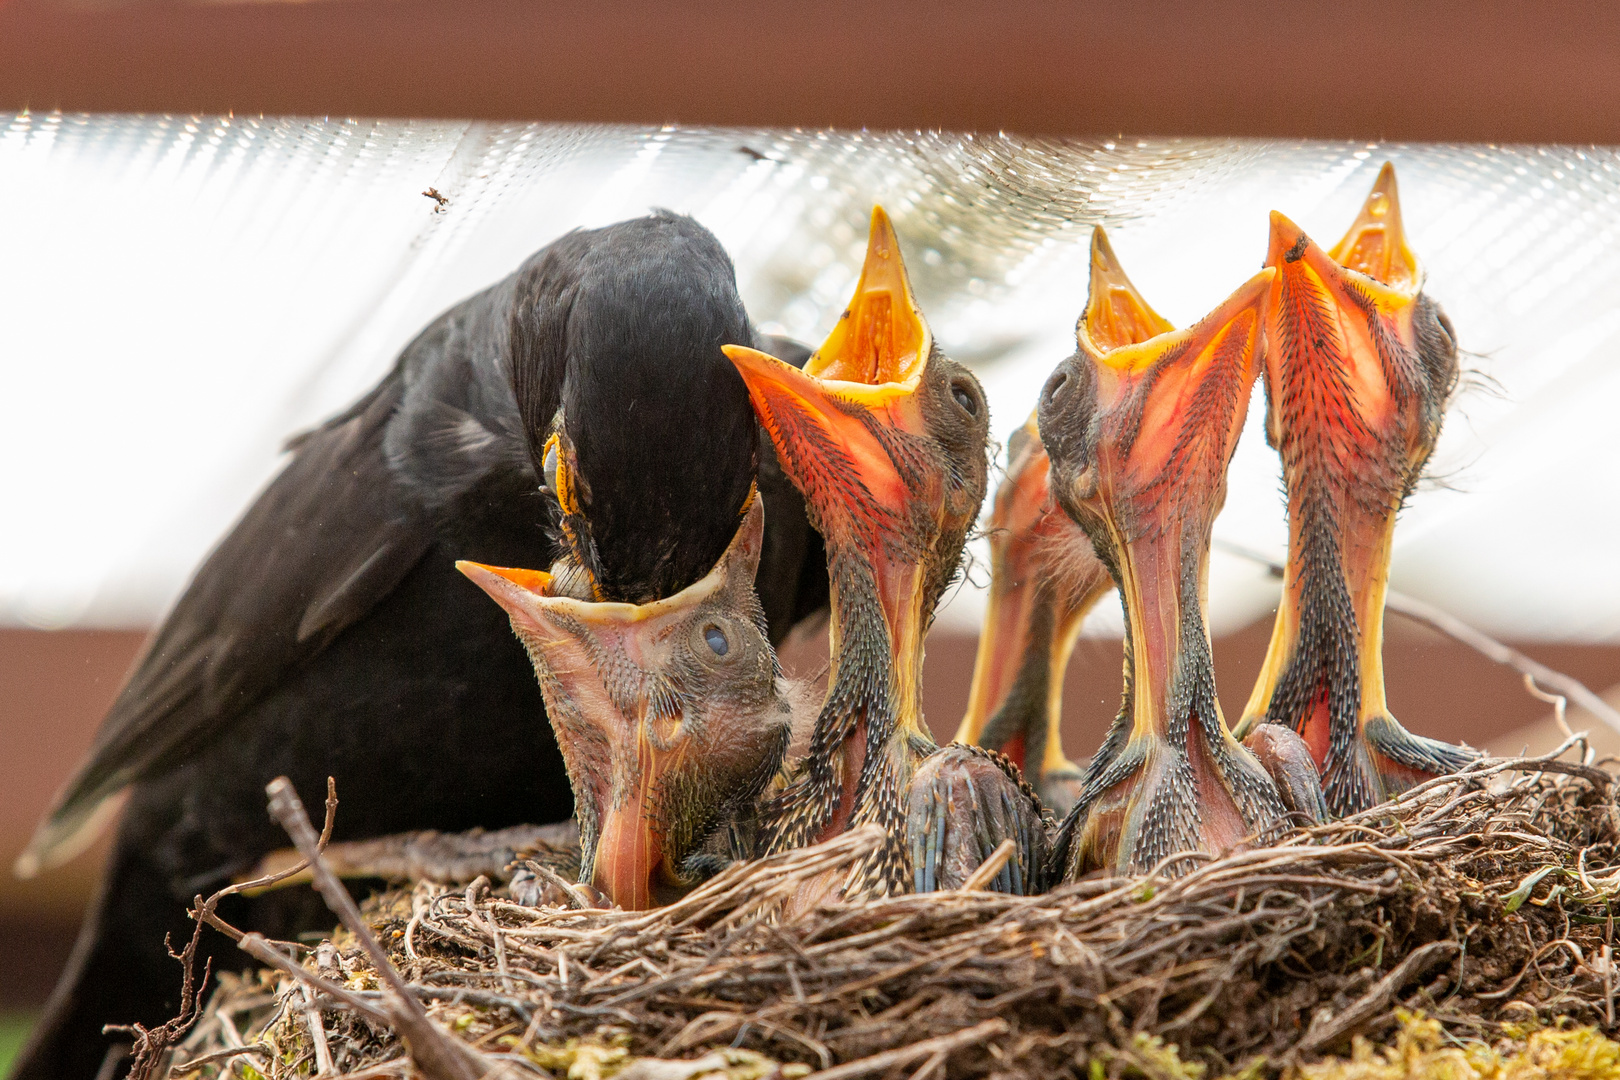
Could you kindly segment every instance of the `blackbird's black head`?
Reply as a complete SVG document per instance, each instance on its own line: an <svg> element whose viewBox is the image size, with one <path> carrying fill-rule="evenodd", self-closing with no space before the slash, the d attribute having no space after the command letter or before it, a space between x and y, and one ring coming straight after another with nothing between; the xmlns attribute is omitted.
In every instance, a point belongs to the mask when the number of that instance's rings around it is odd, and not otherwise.
<svg viewBox="0 0 1620 1080"><path fill-rule="evenodd" d="M575 559L594 578L594 599L643 603L679 592L713 568L733 536L756 469L757 431L744 384L720 347L753 339L729 258L714 236L690 217L661 212L578 236L589 243L557 302L527 326L515 327L514 383L536 466L563 503L565 540ZM561 387L547 386L524 362L527 354L563 356ZM560 413L545 414L544 403L561 399ZM546 458L553 434L558 435L550 463ZM568 474L559 482L553 479L559 467Z"/></svg>

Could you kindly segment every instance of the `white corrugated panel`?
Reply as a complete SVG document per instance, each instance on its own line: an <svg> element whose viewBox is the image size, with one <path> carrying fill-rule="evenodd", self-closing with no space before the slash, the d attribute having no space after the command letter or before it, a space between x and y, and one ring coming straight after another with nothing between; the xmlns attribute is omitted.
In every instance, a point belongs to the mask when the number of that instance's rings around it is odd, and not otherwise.
<svg viewBox="0 0 1620 1080"><path fill-rule="evenodd" d="M1151 303L1179 326L1195 320L1259 267L1267 242L1267 211L1278 208L1329 243L1349 224L1383 159L1397 162L1407 231L1478 373L1452 412L1432 469L1439 481L1416 496L1396 533L1394 585L1513 639L1620 640L1620 190L1620 159L1611 150L1158 140L1082 143L926 134L725 131L220 117L108 117L25 114L0 118L0 508L0 622L38 626L151 624L182 586L190 569L275 469L280 440L345 405L381 375L399 348L439 310L510 272L526 255L569 228L609 223L658 205L696 214L731 250L751 313L768 328L817 342L840 312L859 265L870 203L883 202L898 226L923 305L943 346L976 369L989 391L998 440L1025 418L1047 373L1068 351L1084 293L1089 226L1104 223L1124 264ZM1259 435L1257 406L1235 460L1217 536L1280 555L1285 539L1276 460ZM1214 555L1210 614L1219 631L1261 618L1275 603L1276 584L1234 556ZM983 572L975 571L941 616L948 626L976 626ZM1092 630L1117 633L1118 612L1105 604ZM431 186L450 200L442 211L421 193Z"/></svg>

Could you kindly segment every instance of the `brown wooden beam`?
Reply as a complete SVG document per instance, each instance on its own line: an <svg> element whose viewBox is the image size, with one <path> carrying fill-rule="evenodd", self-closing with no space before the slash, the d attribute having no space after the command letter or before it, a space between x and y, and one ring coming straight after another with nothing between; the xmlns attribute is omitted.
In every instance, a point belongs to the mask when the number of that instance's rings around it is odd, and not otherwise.
<svg viewBox="0 0 1620 1080"><path fill-rule="evenodd" d="M574 4L529 0L319 0L309 3L93 3L89 0L0 0L0 108L539 119L560 121L1006 130L1067 135L1222 135L1451 141L1620 142L1620 4L1548 0L1173 3L1166 0L1103 3L957 2L890 4L833 0L673 3L621 0Z"/></svg>

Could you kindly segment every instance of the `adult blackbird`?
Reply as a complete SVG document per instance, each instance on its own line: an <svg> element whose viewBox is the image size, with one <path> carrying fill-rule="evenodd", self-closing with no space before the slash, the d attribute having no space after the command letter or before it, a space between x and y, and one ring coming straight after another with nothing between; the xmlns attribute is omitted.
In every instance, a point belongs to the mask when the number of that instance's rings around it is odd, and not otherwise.
<svg viewBox="0 0 1620 1080"><path fill-rule="evenodd" d="M567 819L573 807L567 777L529 661L500 610L454 568L458 559L524 567L585 561L601 598L638 603L673 594L704 576L727 548L757 470L774 512L760 572L762 600L776 636L825 600L824 557L796 494L765 454L746 391L721 345L759 339L744 313L730 260L712 235L690 218L664 212L600 229L570 233L541 250L509 278L448 310L407 346L386 378L347 411L290 443L290 461L205 562L151 641L100 729L88 760L69 782L17 868L31 874L71 856L128 791L110 862L65 974L13 1070L15 1080L91 1080L127 1036L102 1036L103 1024L158 1024L176 1013L180 973L163 940L191 934L185 907L287 842L265 813L264 784L284 773L307 801L319 799L330 774L342 798L336 835L351 840L424 828L455 830ZM331 922L302 889L222 906L228 920L281 938ZM566 444L576 528L564 536L555 502L541 489L552 435ZM220 936L207 937L218 968L244 959Z"/></svg>

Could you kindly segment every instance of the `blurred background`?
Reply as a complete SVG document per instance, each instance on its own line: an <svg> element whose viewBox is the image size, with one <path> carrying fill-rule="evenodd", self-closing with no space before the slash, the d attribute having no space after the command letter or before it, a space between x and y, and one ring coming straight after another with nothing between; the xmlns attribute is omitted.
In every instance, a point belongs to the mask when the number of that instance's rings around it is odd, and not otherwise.
<svg viewBox="0 0 1620 1080"><path fill-rule="evenodd" d="M1322 4L940 5L927 11L832 3L679 10L621 0L574 14L531 3L335 0L313 3L0 2L0 462L0 1066L64 963L102 851L25 883L5 871L82 753L138 650L197 562L277 469L284 439L340 409L377 379L419 327L562 232L667 207L697 215L731 251L750 312L766 329L817 344L839 313L858 270L871 203L889 209L935 337L986 384L997 442L1026 419L1045 374L1072 349L1091 225L1104 225L1146 298L1177 326L1193 322L1256 269L1265 253L1267 212L1277 208L1329 243L1349 224L1383 160L1396 162L1410 241L1458 330L1469 370L1430 472L1396 530L1393 586L1449 610L1620 704L1620 246L1620 47L1620 12L1598 4ZM1394 615L1384 653L1392 711L1418 732L1508 751L1557 742L1548 706L1527 694L1518 675ZM1219 549L1211 562L1211 616L1222 705L1235 716L1261 664L1278 586L1256 563ZM942 739L953 733L964 705L987 575L982 545L928 638L926 715ZM1253 407L1215 534L1223 542L1279 558L1286 542L1278 470ZM1114 599L1100 605L1070 667L1065 741L1072 756L1088 754L1119 704L1121 616ZM806 637L787 649L789 663L813 666L820 645Z"/></svg>

